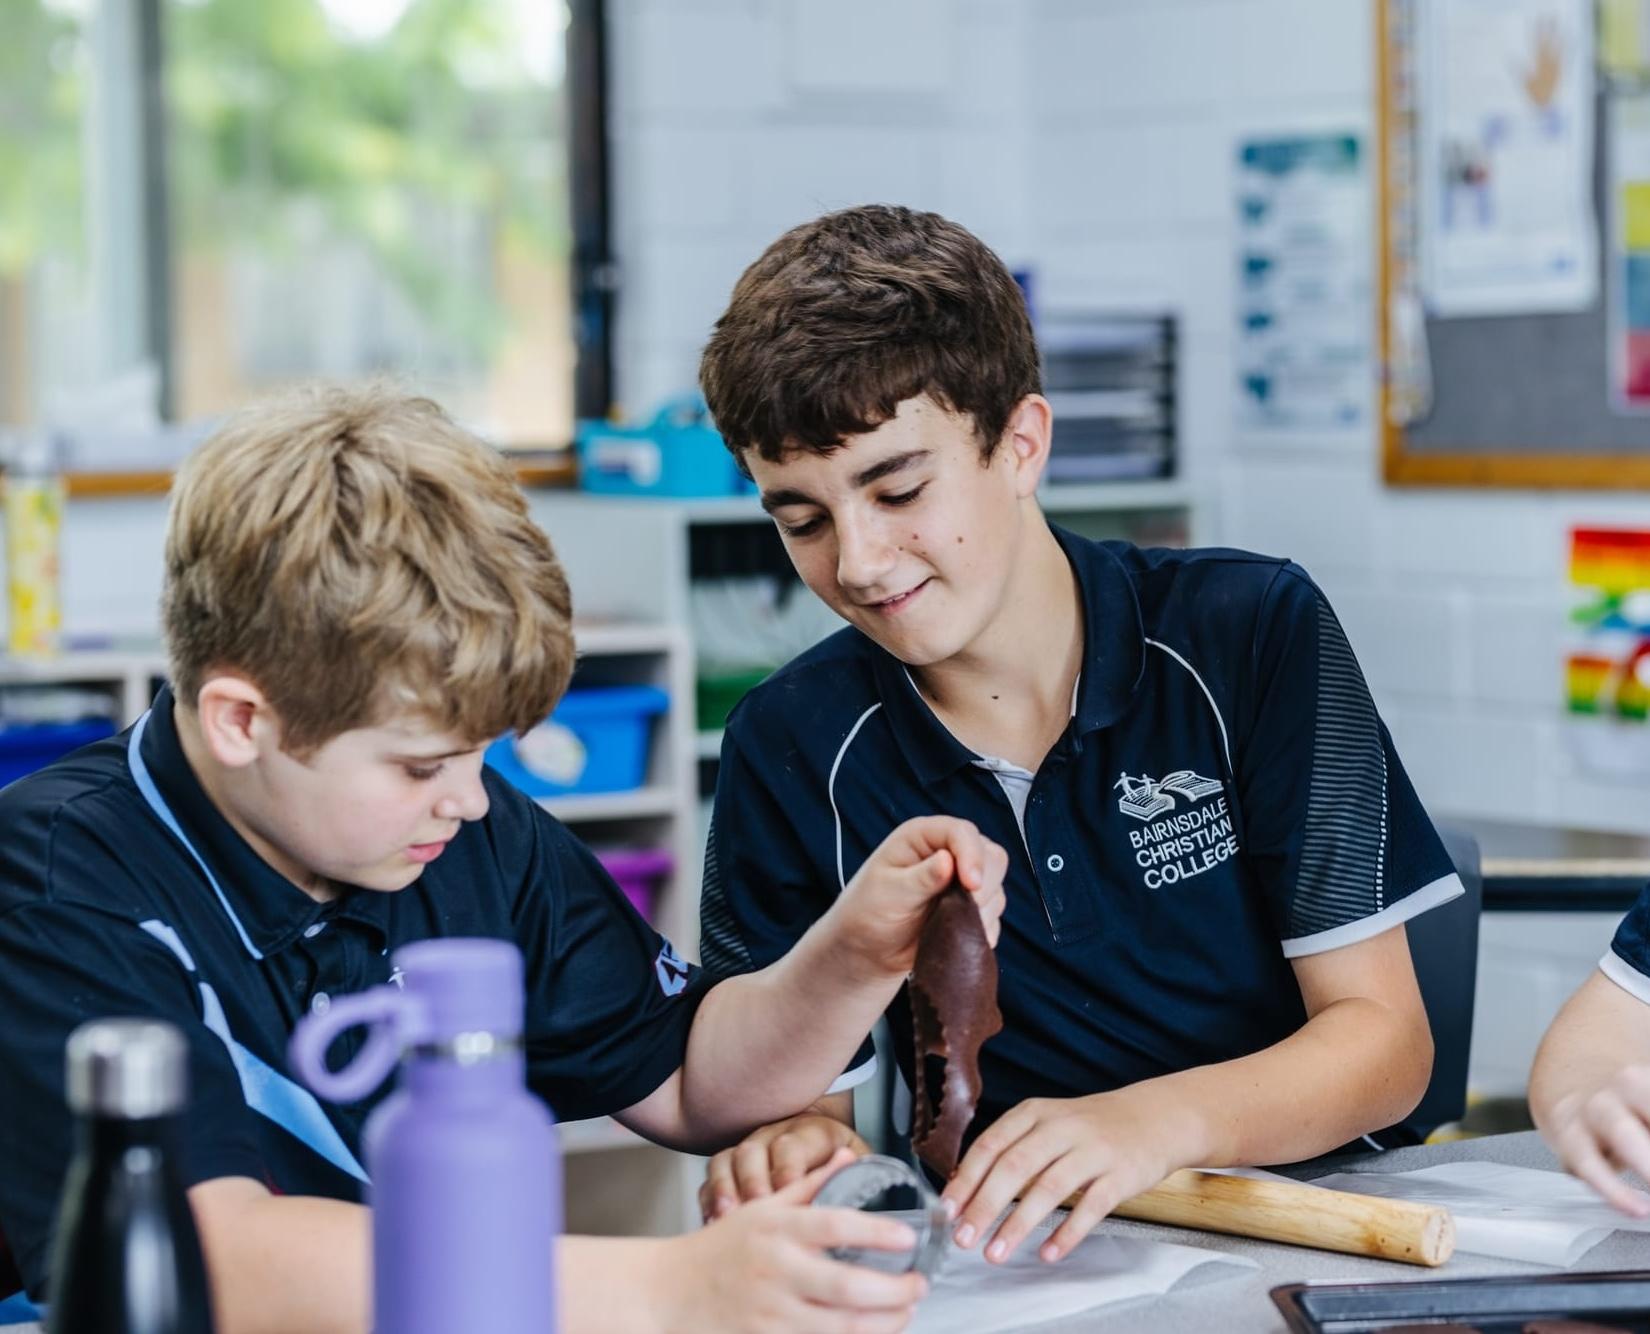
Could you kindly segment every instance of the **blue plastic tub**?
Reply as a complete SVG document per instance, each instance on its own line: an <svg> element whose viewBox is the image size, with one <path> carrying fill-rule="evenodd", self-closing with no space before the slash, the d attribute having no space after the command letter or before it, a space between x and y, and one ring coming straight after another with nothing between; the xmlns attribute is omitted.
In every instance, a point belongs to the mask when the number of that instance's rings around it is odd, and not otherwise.
<svg viewBox="0 0 1650 1334"><path fill-rule="evenodd" d="M88 719L71 723L0 724L0 786L15 781L84 746L114 734L117 729L109 719Z"/></svg>
<svg viewBox="0 0 1650 1334"><path fill-rule="evenodd" d="M748 485L710 420L702 399L691 396L667 403L648 424L622 427L603 421L580 421L575 429L581 484L588 491L609 494L691 497L739 494Z"/></svg>
<svg viewBox="0 0 1650 1334"><path fill-rule="evenodd" d="M535 797L631 791L644 785L652 719L669 708L668 693L650 686L590 687L569 692L546 721L521 738L506 736L489 745L485 760L523 792Z"/></svg>

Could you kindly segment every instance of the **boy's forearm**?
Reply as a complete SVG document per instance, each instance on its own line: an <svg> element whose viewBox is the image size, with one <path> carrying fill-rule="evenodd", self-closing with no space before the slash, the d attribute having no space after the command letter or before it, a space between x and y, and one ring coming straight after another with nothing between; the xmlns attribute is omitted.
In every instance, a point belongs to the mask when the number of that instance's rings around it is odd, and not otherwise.
<svg viewBox="0 0 1650 1334"><path fill-rule="evenodd" d="M241 1178L207 1182L189 1191L210 1276L218 1334L366 1334L370 1329L370 1214L365 1207L331 1199L272 1195L259 1182Z"/></svg>
<svg viewBox="0 0 1650 1334"><path fill-rule="evenodd" d="M1327 1152L1366 1133L1394 1123L1413 1110L1424 1093L1431 1068L1431 1040L1423 1020L1419 1029L1390 1008L1368 999L1346 999L1329 1005L1284 1041L1247 1056L1131 1085L1128 1094L1158 1103L1167 1132L1175 1137L1181 1166L1227 1167L1296 1161Z"/></svg>
<svg viewBox="0 0 1650 1334"><path fill-rule="evenodd" d="M659 1316L679 1294L662 1291L655 1264L663 1247L675 1244L651 1238L606 1238L565 1236L557 1241L556 1270L560 1334L666 1334L669 1325Z"/></svg>
<svg viewBox="0 0 1650 1334"><path fill-rule="evenodd" d="M190 1192L211 1277L218 1334L369 1334L371 1301L370 1212L363 1206L322 1198L272 1195L257 1182L241 1179L206 1183ZM555 1271L559 1324L545 1311L545 1328L568 1334L661 1334L666 1327L659 1317L660 1292L652 1270L662 1243L653 1239L563 1237L556 1240Z"/></svg>
<svg viewBox="0 0 1650 1334"><path fill-rule="evenodd" d="M1541 1042L1531 1073L1529 1092L1530 1109L1537 1126L1547 1131L1560 1104L1598 1090L1628 1066L1650 1064L1650 1007L1596 970L1562 1009Z"/></svg>
<svg viewBox="0 0 1650 1334"><path fill-rule="evenodd" d="M711 989L702 1004L691 1033L683 1076L682 1115L691 1138L705 1148L726 1146L757 1127L807 1111L844 1070L901 985L903 977L875 975L838 948L829 929L815 929L780 961L758 972L727 979Z"/></svg>

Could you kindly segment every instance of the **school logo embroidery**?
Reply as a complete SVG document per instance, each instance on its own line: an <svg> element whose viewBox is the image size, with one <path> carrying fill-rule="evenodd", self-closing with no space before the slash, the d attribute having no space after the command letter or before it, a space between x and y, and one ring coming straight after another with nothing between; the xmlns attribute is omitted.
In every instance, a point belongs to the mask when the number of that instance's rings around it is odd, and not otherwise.
<svg viewBox="0 0 1650 1334"><path fill-rule="evenodd" d="M1202 777L1192 770L1177 770L1158 781L1144 774L1136 778L1124 772L1112 787L1122 789L1123 795L1119 801L1120 811L1146 822L1161 813L1176 808L1174 794L1182 795L1190 804L1223 789L1220 781Z"/></svg>
<svg viewBox="0 0 1650 1334"><path fill-rule="evenodd" d="M1173 771L1160 780L1143 774L1138 777L1123 773L1113 788L1122 790L1118 809L1144 825L1127 833L1137 865L1142 868L1145 887L1153 890L1191 879L1230 859L1239 850L1222 782L1186 769ZM1177 809L1182 801L1188 809Z"/></svg>
<svg viewBox="0 0 1650 1334"><path fill-rule="evenodd" d="M656 977L664 995L670 998L679 994L686 988L690 967L677 954L669 941L665 941L655 961Z"/></svg>

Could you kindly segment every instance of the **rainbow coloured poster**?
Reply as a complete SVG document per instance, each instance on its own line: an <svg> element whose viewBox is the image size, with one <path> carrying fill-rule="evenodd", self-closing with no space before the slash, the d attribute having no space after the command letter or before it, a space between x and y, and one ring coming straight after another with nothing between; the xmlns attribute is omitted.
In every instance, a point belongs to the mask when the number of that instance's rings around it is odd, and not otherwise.
<svg viewBox="0 0 1650 1334"><path fill-rule="evenodd" d="M1572 715L1590 715L1643 724L1650 716L1650 530L1579 528L1572 530L1570 580L1577 596L1570 616L1574 636L1566 664L1565 682L1567 711Z"/></svg>

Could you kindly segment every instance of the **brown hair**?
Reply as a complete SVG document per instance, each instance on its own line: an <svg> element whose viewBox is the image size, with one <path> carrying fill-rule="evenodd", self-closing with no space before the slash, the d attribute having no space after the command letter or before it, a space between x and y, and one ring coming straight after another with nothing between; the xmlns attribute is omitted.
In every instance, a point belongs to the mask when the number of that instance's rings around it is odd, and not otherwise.
<svg viewBox="0 0 1650 1334"><path fill-rule="evenodd" d="M925 393L952 411L971 415L985 457L990 458L1020 400L1040 390L1037 350L1023 294L996 254L970 232L936 214L887 205L865 205L825 215L784 233L742 274L703 354L699 376L710 410L730 450L740 459L750 448L771 462L793 447L825 453L891 419L902 401Z"/></svg>
<svg viewBox="0 0 1650 1334"><path fill-rule="evenodd" d="M351 728L373 725L397 710L419 714L441 730L478 743L506 731L523 732L547 715L569 682L574 657L568 584L546 535L530 521L524 496L501 455L456 425L436 403L381 385L352 388L313 386L252 408L225 424L184 462L173 489L166 541L162 613L173 679L180 700L192 706L205 677L217 670L239 670L259 686L282 718L284 748L301 756Z"/></svg>

